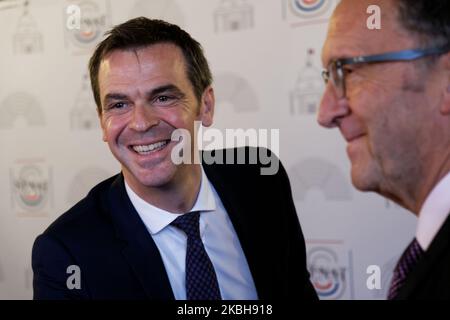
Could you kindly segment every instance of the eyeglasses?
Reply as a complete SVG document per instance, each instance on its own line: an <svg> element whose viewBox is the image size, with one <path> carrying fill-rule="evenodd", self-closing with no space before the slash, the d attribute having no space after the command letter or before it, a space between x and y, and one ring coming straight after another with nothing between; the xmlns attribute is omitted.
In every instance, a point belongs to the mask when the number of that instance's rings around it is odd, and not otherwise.
<svg viewBox="0 0 450 320"><path fill-rule="evenodd" d="M338 98L344 98L346 95L345 77L346 71L343 66L348 65L366 63L392 62L395 61L409 61L418 59L426 56L443 54L450 51L450 46L422 49L405 50L380 54L347 58L332 60L326 69L321 72L326 85L331 78L333 84L336 90Z"/></svg>

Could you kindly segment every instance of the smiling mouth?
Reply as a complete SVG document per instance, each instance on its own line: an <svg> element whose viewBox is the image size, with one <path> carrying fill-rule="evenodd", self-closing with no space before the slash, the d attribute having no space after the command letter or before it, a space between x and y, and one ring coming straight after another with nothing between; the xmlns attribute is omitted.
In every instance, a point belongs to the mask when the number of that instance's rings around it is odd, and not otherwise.
<svg viewBox="0 0 450 320"><path fill-rule="evenodd" d="M344 134L344 139L348 142L346 143L350 143L361 138L365 136L365 134L358 134L360 135L350 136L345 136Z"/></svg>
<svg viewBox="0 0 450 320"><path fill-rule="evenodd" d="M152 144L144 145L135 145L131 146L131 149L135 151L137 153L141 155L147 155L160 150L164 148L169 144L171 140L164 140Z"/></svg>

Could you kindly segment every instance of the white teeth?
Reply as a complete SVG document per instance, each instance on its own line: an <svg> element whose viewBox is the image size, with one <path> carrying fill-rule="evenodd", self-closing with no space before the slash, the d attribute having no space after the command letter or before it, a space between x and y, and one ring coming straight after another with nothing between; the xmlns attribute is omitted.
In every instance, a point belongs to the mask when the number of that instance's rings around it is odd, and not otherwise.
<svg viewBox="0 0 450 320"><path fill-rule="evenodd" d="M133 148L136 152L141 153L147 153L166 145L169 142L165 141L161 141L153 144L147 145L141 145L133 146Z"/></svg>

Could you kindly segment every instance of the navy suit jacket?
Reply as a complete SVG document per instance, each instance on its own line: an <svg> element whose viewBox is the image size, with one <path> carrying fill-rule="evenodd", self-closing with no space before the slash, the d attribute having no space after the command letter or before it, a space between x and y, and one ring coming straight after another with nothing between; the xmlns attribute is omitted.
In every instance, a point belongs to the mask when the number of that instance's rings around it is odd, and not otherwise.
<svg viewBox="0 0 450 320"><path fill-rule="evenodd" d="M104 181L93 188L86 197L61 216L35 241L32 255L34 299L144 299L173 300L174 296L158 249L127 195L125 188L123 175L119 174ZM221 164L203 165L206 174L220 197L236 231L248 263L260 299L318 299L310 282L306 264L305 244L294 205L287 175L280 162L280 169L276 175L260 175L261 165ZM68 289L66 283L71 273L66 273L69 265L79 266L81 273L81 289Z"/></svg>
<svg viewBox="0 0 450 320"><path fill-rule="evenodd" d="M410 299L414 300L419 299L428 299L439 300L441 299L450 300L450 214L431 243L428 249L408 276L405 283L400 290L396 298L398 300Z"/></svg>

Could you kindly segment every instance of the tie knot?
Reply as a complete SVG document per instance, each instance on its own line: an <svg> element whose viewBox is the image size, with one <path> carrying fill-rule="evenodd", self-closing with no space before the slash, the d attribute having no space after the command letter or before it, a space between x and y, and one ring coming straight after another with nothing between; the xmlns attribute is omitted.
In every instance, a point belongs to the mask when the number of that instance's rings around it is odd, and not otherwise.
<svg viewBox="0 0 450 320"><path fill-rule="evenodd" d="M192 239L196 238L200 238L199 224L199 220L200 212L196 211L184 214L176 218L171 224L181 230L185 232L188 237Z"/></svg>

